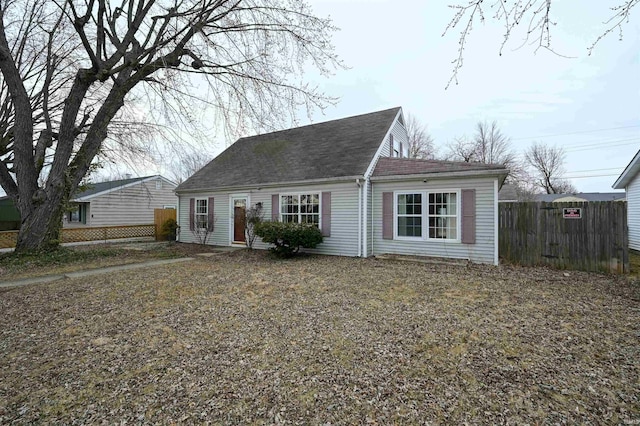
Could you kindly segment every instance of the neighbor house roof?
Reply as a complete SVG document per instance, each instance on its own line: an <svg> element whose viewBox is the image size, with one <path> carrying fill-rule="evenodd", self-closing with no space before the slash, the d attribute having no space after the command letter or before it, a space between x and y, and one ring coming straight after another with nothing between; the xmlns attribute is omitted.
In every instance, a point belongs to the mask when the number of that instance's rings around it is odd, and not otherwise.
<svg viewBox="0 0 640 426"><path fill-rule="evenodd" d="M463 174L466 176L477 175L503 175L503 180L509 172L503 165L476 163L478 162L458 162L434 160L427 160L400 158L381 157L378 161L371 178L379 180L392 177L405 178L412 175L419 176L445 177Z"/></svg>
<svg viewBox="0 0 640 426"><path fill-rule="evenodd" d="M621 174L613 185L613 189L625 189L626 187L631 181L640 171L640 149Z"/></svg>
<svg viewBox="0 0 640 426"><path fill-rule="evenodd" d="M174 185L176 184L159 175L154 175L150 176L140 177L126 179L122 179L96 183L89 183L86 190L76 193L72 200L75 201L86 201L99 195L126 187L144 181L160 178L164 181L170 184Z"/></svg>
<svg viewBox="0 0 640 426"><path fill-rule="evenodd" d="M544 202L568 202L572 201L581 202L616 201L624 201L626 197L625 192L609 192L605 193L575 193L553 194L537 194L533 197L535 201Z"/></svg>
<svg viewBox="0 0 640 426"><path fill-rule="evenodd" d="M178 187L176 192L217 188L284 183L363 176L401 109L397 107L391 109L250 137L241 138Z"/></svg>

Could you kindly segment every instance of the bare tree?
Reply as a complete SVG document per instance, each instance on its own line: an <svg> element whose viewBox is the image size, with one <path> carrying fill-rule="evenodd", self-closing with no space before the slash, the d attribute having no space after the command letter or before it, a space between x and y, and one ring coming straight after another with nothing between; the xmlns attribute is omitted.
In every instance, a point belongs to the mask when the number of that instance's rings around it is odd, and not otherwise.
<svg viewBox="0 0 640 426"><path fill-rule="evenodd" d="M262 203L258 203L253 206L245 210L245 229L246 243L248 248L252 250L257 235L255 231L256 225L264 221L264 211Z"/></svg>
<svg viewBox="0 0 640 426"><path fill-rule="evenodd" d="M413 114L407 114L405 121L405 128L407 132L409 145L408 148L409 158L420 159L430 159L432 160L436 158L436 149L433 137L429 134L426 125L422 124Z"/></svg>
<svg viewBox="0 0 640 426"><path fill-rule="evenodd" d="M198 171L208 163L212 159L212 155L208 155L206 152L200 151L190 151L178 155L174 160L170 162L171 169L169 173L173 181L179 184L181 183Z"/></svg>
<svg viewBox="0 0 640 426"><path fill-rule="evenodd" d="M562 177L565 172L564 166L565 154L563 149L558 147L550 147L541 143L535 143L525 152L525 158L527 163L533 170L532 182L535 186L544 190L548 194L577 192L570 182Z"/></svg>
<svg viewBox="0 0 640 426"><path fill-rule="evenodd" d="M475 161L476 152L474 142L465 136L461 136L463 137L458 137L451 141L447 145L447 149L444 156L445 159L451 161L457 161L470 162Z"/></svg>
<svg viewBox="0 0 640 426"><path fill-rule="evenodd" d="M217 221L217 217L213 215L207 217L203 219L200 215L194 213L191 218L190 229L192 234L199 244L206 245L209 239L212 235L215 227L215 222Z"/></svg>
<svg viewBox="0 0 640 426"><path fill-rule="evenodd" d="M0 2L0 185L15 203L23 218L15 251L54 248L59 240L63 207L98 155L110 153L113 132L133 135L128 146L135 153L145 153L152 131L171 131L177 126L197 126L199 112L208 107L230 127L241 132L284 125L301 107L308 112L325 106L334 100L303 83L291 83L310 61L324 76L341 64L334 54L330 38L335 29L329 20L315 17L306 2L299 0L131 0L116 3L105 0L14 0ZM37 183L44 176L44 184Z"/></svg>
<svg viewBox="0 0 640 426"><path fill-rule="evenodd" d="M557 4L558 0L517 0L510 2L502 0L489 1L479 0L467 0L450 6L455 11L442 36L460 27L458 54L457 58L453 61L454 66L452 74L447 87L454 81L458 83L458 73L463 65L464 49L475 24L481 24L488 20L493 20L504 27L503 39L500 45L499 54L501 55L508 41L513 38L518 29L522 30L524 40L521 45L530 44L534 45L536 51L541 48L549 50L557 54L553 49L552 42L552 30L557 24L557 19L553 14L552 4ZM621 40L623 35L623 25L629 22L631 10L639 4L640 0L618 0L615 6L609 7L610 11L594 40L588 48L589 56L597 44L605 37L612 33L617 31ZM576 7L581 7L581 3L576 1Z"/></svg>

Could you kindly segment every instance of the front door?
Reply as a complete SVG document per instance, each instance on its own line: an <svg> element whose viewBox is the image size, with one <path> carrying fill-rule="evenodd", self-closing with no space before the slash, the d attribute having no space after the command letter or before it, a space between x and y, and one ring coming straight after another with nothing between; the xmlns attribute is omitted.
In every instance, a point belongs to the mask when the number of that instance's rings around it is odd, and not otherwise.
<svg viewBox="0 0 640 426"><path fill-rule="evenodd" d="M245 228L246 210L247 198L234 198L233 201L234 210L233 221L233 243L245 243Z"/></svg>

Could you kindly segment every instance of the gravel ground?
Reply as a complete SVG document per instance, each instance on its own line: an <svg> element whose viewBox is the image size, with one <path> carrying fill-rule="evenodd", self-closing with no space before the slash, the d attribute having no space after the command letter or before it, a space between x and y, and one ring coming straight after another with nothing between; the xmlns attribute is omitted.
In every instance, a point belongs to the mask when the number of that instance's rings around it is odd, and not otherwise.
<svg viewBox="0 0 640 426"><path fill-rule="evenodd" d="M93 277L0 291L0 423L129 424L246 424L640 424L640 284L632 279L538 268L434 265L377 260L312 256L286 261L274 260L265 253L241 251L169 266Z"/></svg>

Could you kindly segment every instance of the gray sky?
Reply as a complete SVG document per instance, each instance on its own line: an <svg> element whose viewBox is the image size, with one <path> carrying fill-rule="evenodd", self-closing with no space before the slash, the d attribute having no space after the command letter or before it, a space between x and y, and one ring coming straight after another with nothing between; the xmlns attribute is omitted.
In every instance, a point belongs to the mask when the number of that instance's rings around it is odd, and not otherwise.
<svg viewBox="0 0 640 426"><path fill-rule="evenodd" d="M640 6L633 12L630 23L624 27L624 38L620 41L617 33L612 34L598 44L590 57L586 50L605 27L603 23L618 0L573 0L553 3L557 24L552 30L555 51L571 58L562 57L543 49L534 52L535 46L523 45L521 34L516 34L500 57L498 53L503 34L498 23L491 21L474 28L465 51L464 66L459 75L459 83L445 90L457 52L459 30L441 37L453 13L447 6L456 0L429 1L405 0L310 0L316 14L331 17L341 31L335 35L334 42L338 54L350 68L339 71L330 80L309 75L326 93L342 98L337 106L328 108L324 116L318 112L312 119L317 122L398 106L426 123L438 146L442 147L455 136L470 135L479 120L497 120L502 131L511 138L514 147L519 153L535 141L561 146L566 149L566 175L581 192L607 192L619 174L640 147ZM573 177L607 175L585 178Z"/></svg>

